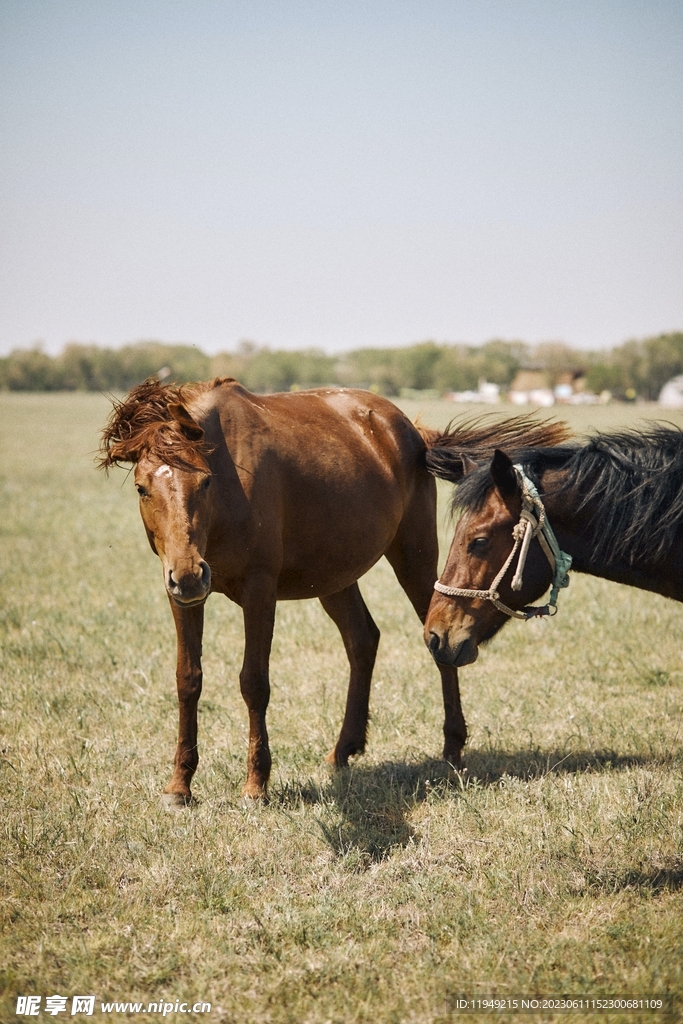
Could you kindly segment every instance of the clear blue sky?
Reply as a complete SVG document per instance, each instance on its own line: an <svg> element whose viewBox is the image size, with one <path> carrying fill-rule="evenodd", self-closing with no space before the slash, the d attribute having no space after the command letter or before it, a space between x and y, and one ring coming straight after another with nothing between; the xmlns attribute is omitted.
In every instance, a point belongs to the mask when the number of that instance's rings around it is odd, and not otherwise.
<svg viewBox="0 0 683 1024"><path fill-rule="evenodd" d="M0 0L0 352L41 339L52 352L71 339L116 345L142 338L192 342L211 353L249 339L276 347L320 346L330 351L427 339L480 342L495 336L601 347L683 326L683 2L677 0L159 0Z"/></svg>

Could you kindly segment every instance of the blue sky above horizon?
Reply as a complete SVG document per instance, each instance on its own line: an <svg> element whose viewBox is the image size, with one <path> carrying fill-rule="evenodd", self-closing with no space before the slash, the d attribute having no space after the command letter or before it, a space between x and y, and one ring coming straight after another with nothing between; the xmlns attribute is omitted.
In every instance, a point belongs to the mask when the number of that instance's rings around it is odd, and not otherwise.
<svg viewBox="0 0 683 1024"><path fill-rule="evenodd" d="M596 348L683 327L683 5L677 0L472 0L272 2L268 0L0 0L0 353L41 340L50 352L73 340L118 346L144 337L193 343L208 352L234 348L242 338L285 349L315 346L331 351L432 339L478 343L496 336Z"/></svg>

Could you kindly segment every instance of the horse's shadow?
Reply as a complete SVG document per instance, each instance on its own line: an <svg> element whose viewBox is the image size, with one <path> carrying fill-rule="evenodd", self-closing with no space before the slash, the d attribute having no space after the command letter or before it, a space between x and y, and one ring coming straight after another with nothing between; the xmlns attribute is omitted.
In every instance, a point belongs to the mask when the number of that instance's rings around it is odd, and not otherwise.
<svg viewBox="0 0 683 1024"><path fill-rule="evenodd" d="M504 776L529 781L554 773L569 774L591 771L621 770L651 762L652 758L633 755L622 755L612 751L579 750L568 753L560 750L521 749L512 751L467 749L467 770L457 772L446 761L427 759L417 762L386 762L372 766L357 764L333 773L327 782L285 783L271 791L271 801L284 810L305 804L319 807L322 813L314 816L321 834L337 856L350 857L365 865L385 859L394 848L407 846L416 839L416 832L409 820L410 811L433 795L458 797L466 794L469 788L497 785ZM337 810L333 824L324 810L331 807Z"/></svg>
<svg viewBox="0 0 683 1024"><path fill-rule="evenodd" d="M406 847L414 838L416 832L408 820L409 810L425 800L432 784L451 785L454 771L446 762L426 760L418 763L387 762L372 766L357 764L330 773L329 779L321 784L310 780L302 783L290 782L271 790L271 802L285 809L303 804L317 807L321 813L315 815L315 820L325 840L336 855L359 860L360 865L383 860L394 847ZM332 808L335 815L326 814Z"/></svg>
<svg viewBox="0 0 683 1024"><path fill-rule="evenodd" d="M673 867L667 868L654 866L648 870L630 870L615 878L609 887L612 892L628 889L638 889L647 890L656 895L665 891L678 891L683 889L683 864L679 863Z"/></svg>
<svg viewBox="0 0 683 1024"><path fill-rule="evenodd" d="M556 749L548 750L524 748L512 751L498 750L468 750L466 760L469 778L477 780L479 785L484 786L496 784L505 776L526 781L542 778L552 773L569 775L589 771L622 770L652 762L654 758L637 755L623 755L610 750L573 750L569 752Z"/></svg>

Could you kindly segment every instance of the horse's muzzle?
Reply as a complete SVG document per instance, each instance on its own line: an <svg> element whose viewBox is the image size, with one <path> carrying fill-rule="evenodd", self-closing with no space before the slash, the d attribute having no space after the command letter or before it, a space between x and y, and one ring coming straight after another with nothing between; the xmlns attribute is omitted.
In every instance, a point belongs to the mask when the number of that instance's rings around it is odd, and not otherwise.
<svg viewBox="0 0 683 1024"><path fill-rule="evenodd" d="M449 643L448 633L444 636L431 630L426 641L434 660L439 664L457 667L462 667L474 663L478 656L478 646L470 637L466 637L454 644Z"/></svg>
<svg viewBox="0 0 683 1024"><path fill-rule="evenodd" d="M202 560L189 571L182 572L172 569L168 570L166 582L167 591L176 604L182 607L188 607L203 603L209 595L211 582L211 572L209 564Z"/></svg>

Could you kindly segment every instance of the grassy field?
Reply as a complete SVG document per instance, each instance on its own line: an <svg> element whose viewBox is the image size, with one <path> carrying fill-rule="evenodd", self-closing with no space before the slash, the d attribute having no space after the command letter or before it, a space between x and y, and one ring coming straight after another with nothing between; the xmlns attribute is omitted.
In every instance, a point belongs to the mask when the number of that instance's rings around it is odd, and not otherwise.
<svg viewBox="0 0 683 1024"><path fill-rule="evenodd" d="M1 560L0 565L2 844L1 1021L15 1021L17 995L68 996L66 1018L74 994L95 994L95 1017L124 1020L131 1013L102 1013L104 1001L211 1002L211 1014L168 1014L173 1020L286 1024L444 1022L455 1019L455 996L677 997L683 1008L683 608L671 601L575 575L553 622L511 623L460 677L470 734L464 775L453 777L439 760L442 712L437 673L423 644L419 625L386 563L378 564L360 584L383 635L373 688L369 751L349 769L334 774L322 762L340 726L348 672L341 641L317 602L280 604L273 650L269 721L274 763L269 806L244 809L238 799L245 772L247 720L237 681L243 643L240 610L217 596L208 601L196 808L171 816L159 807L175 747L174 634L158 562L147 547L131 479L117 471L107 480L93 469L92 454L109 406L99 395L0 395ZM577 430L618 426L658 412L648 408L562 409ZM454 413L452 405L403 403L408 412L438 427ZM543 1020L626 1019L622 1014L543 1016ZM443 544L451 531L443 511Z"/></svg>

